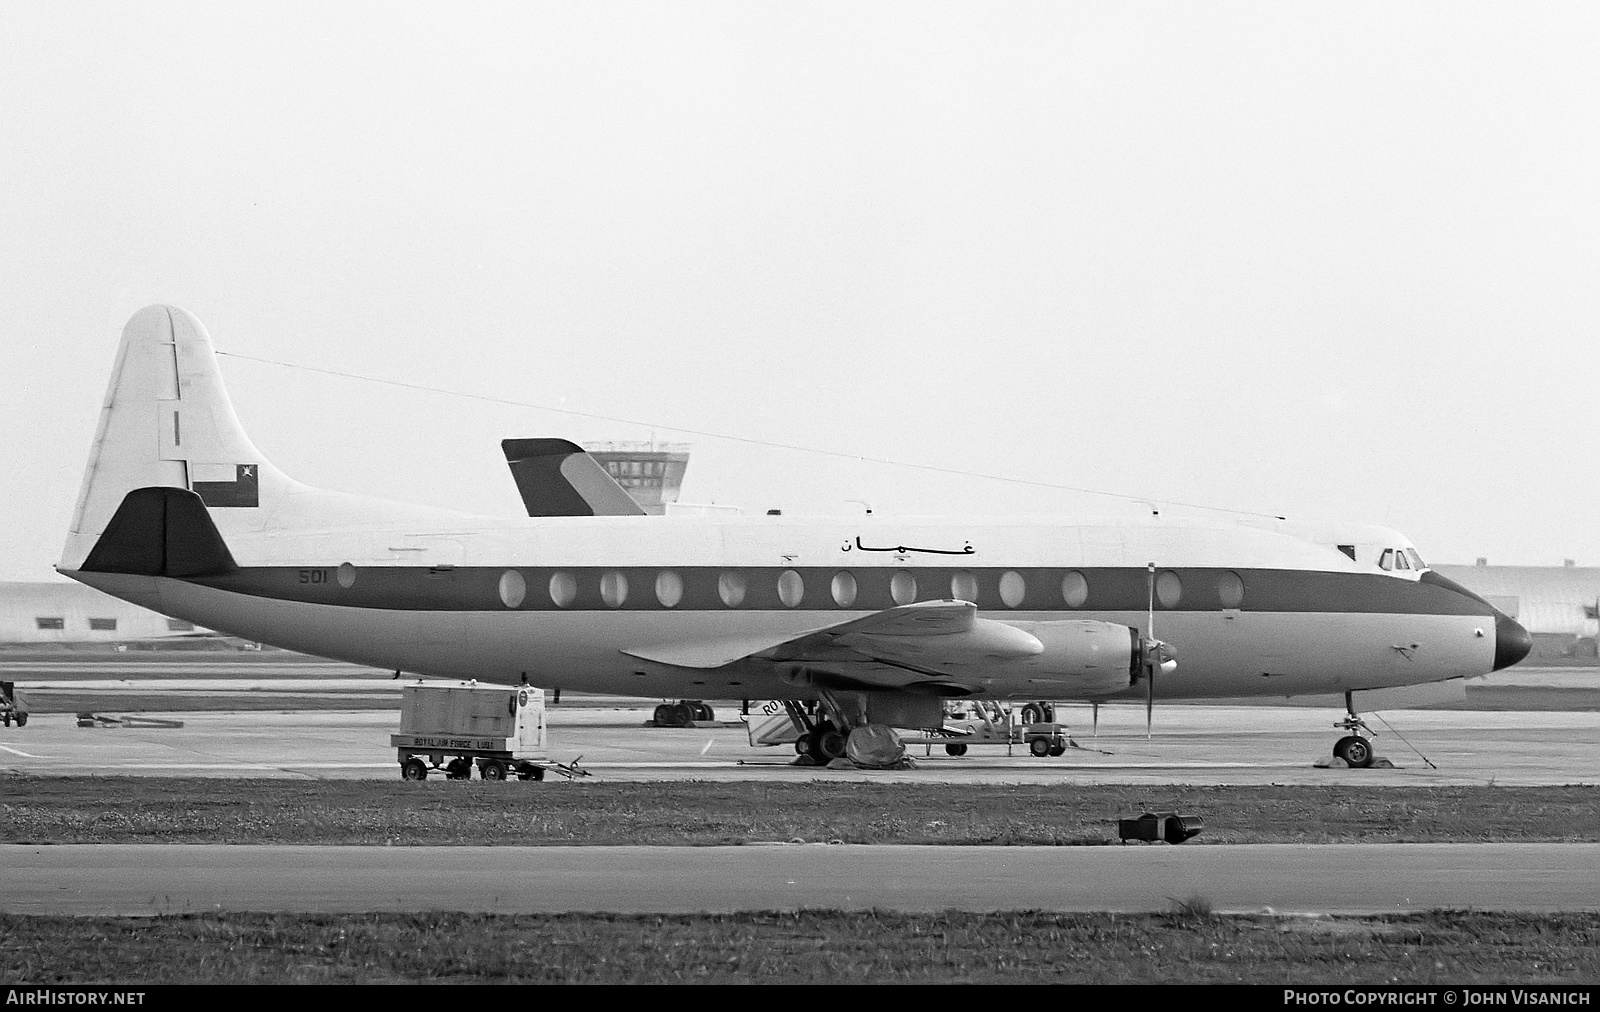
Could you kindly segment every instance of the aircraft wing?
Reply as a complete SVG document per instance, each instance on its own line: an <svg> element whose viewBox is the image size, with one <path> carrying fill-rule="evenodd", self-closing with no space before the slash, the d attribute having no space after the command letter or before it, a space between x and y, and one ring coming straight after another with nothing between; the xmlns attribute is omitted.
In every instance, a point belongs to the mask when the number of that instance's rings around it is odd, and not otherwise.
<svg viewBox="0 0 1600 1012"><path fill-rule="evenodd" d="M784 668L801 671L842 688L901 689L931 683L946 683L950 690L971 691L963 682L975 678L985 665L1037 655L1044 649L1037 637L1012 625L977 617L975 604L958 601L932 601L901 606L784 637L735 637L681 642L624 650L629 655L679 667L714 668L741 661L765 661Z"/></svg>

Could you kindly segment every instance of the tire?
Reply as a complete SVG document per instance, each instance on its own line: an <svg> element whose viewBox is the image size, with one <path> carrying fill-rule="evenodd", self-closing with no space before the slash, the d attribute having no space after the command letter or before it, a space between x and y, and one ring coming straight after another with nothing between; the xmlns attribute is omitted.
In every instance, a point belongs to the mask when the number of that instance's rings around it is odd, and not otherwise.
<svg viewBox="0 0 1600 1012"><path fill-rule="evenodd" d="M803 736L794 741L795 752L800 755L810 755L810 745L809 736Z"/></svg>
<svg viewBox="0 0 1600 1012"><path fill-rule="evenodd" d="M485 781L504 781L507 777L507 768L505 763L499 760L489 760L479 767L481 779Z"/></svg>
<svg viewBox="0 0 1600 1012"><path fill-rule="evenodd" d="M715 715L713 710L708 704L701 702L694 703L696 710L696 720L711 721L715 721Z"/></svg>
<svg viewBox="0 0 1600 1012"><path fill-rule="evenodd" d="M1044 757L1048 754L1051 747L1048 740L1044 738L1035 738L1029 744L1029 749L1031 754L1036 757Z"/></svg>
<svg viewBox="0 0 1600 1012"><path fill-rule="evenodd" d="M1020 721L1024 724L1035 724L1041 722L1041 715L1038 707L1031 703L1024 706L1020 712Z"/></svg>
<svg viewBox="0 0 1600 1012"><path fill-rule="evenodd" d="M653 714L653 720L659 725L668 726L672 719L672 704L660 704L655 707Z"/></svg>
<svg viewBox="0 0 1600 1012"><path fill-rule="evenodd" d="M414 757L410 757L401 764L401 775L404 780L411 781L421 781L427 778L429 770L423 761Z"/></svg>
<svg viewBox="0 0 1600 1012"><path fill-rule="evenodd" d="M446 765L446 775L448 779L467 780L471 778L472 765L471 761L463 757L458 757Z"/></svg>
<svg viewBox="0 0 1600 1012"><path fill-rule="evenodd" d="M1333 754L1344 761L1352 768L1366 768L1371 766L1375 757L1369 741L1363 737L1351 735L1340 739L1333 748Z"/></svg>
<svg viewBox="0 0 1600 1012"><path fill-rule="evenodd" d="M949 743L944 746L945 750L948 755L957 757L965 755L968 749L967 743Z"/></svg>
<svg viewBox="0 0 1600 1012"><path fill-rule="evenodd" d="M518 767L518 778L522 780L543 781L545 773L544 768L529 764L524 764Z"/></svg>
<svg viewBox="0 0 1600 1012"><path fill-rule="evenodd" d="M28 714L24 713L19 713L16 717L16 723L18 727L25 726L28 720Z"/></svg>
<svg viewBox="0 0 1600 1012"><path fill-rule="evenodd" d="M0 721L3 721L3 726L7 727L11 727L11 717L9 713L8 714L0 715Z"/></svg>
<svg viewBox="0 0 1600 1012"><path fill-rule="evenodd" d="M1053 705L1045 704L1041 704L1041 715L1044 722L1051 723L1055 723L1055 714Z"/></svg>
<svg viewBox="0 0 1600 1012"><path fill-rule="evenodd" d="M1067 746L1060 744L1049 746L1048 755L1052 757L1059 757L1064 755Z"/></svg>
<svg viewBox="0 0 1600 1012"><path fill-rule="evenodd" d="M821 764L840 758L844 758L846 754L847 738L829 723L820 725L812 732L809 753Z"/></svg>

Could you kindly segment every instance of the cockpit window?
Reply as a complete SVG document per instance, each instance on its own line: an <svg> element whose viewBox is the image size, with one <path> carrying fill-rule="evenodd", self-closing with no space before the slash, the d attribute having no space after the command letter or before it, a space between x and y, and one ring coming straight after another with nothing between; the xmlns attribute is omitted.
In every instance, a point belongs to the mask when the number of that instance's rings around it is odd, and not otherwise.
<svg viewBox="0 0 1600 1012"><path fill-rule="evenodd" d="M1387 571L1394 569L1394 553L1393 549L1384 549L1378 561L1378 566L1382 569Z"/></svg>
<svg viewBox="0 0 1600 1012"><path fill-rule="evenodd" d="M1406 554L1403 550L1396 550L1395 555L1395 570L1410 570L1411 567Z"/></svg>
<svg viewBox="0 0 1600 1012"><path fill-rule="evenodd" d="M1409 556L1413 564L1413 568L1420 571L1428 568L1418 552L1413 548L1409 548L1405 550Z"/></svg>

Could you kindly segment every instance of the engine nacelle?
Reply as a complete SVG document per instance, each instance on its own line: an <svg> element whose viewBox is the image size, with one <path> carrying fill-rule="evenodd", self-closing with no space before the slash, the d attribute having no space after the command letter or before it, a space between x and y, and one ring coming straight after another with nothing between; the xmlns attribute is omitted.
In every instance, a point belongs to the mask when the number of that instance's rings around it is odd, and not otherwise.
<svg viewBox="0 0 1600 1012"><path fill-rule="evenodd" d="M1014 624L1038 638L1043 647L1042 653L1023 662L1030 680L1037 679L1035 691L1042 698L1090 698L1122 692L1134 684L1141 661L1139 631L1126 625L1086 619Z"/></svg>

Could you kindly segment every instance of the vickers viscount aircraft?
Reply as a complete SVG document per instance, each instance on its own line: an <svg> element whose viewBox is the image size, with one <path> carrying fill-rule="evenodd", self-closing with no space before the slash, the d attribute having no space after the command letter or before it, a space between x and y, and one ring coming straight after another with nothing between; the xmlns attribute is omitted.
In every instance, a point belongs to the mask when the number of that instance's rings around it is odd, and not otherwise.
<svg viewBox="0 0 1600 1012"><path fill-rule="evenodd" d="M1344 692L1478 675L1512 664L1529 650L1527 632L1474 594L1425 570L1400 579L1327 545L1269 530L1188 520L811 518L776 516L551 515L507 518L480 516L311 488L280 473L249 441L225 392L210 339L195 317L175 307L153 305L126 325L59 570L108 593L209 628L295 650L413 673L656 698L755 698L817 703L804 747L822 760L848 753L852 736L881 743L887 728L937 728L947 697L1098 700L1140 685L1150 699ZM1360 736L1346 735L1338 749L1354 766L1371 756Z"/></svg>

